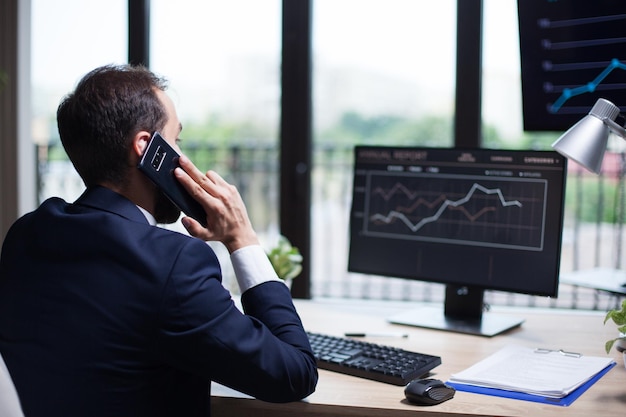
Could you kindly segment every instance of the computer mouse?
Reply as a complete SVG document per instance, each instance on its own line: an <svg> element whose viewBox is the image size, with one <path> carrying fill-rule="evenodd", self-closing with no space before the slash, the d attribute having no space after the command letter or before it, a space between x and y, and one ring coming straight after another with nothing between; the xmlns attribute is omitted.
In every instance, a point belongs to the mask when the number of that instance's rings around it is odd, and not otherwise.
<svg viewBox="0 0 626 417"><path fill-rule="evenodd" d="M426 378L428 379L416 379L409 382L405 387L405 396L408 401L416 404L427 405L433 405L438 404L453 398L456 391L454 388L447 385L441 381L436 379Z"/></svg>

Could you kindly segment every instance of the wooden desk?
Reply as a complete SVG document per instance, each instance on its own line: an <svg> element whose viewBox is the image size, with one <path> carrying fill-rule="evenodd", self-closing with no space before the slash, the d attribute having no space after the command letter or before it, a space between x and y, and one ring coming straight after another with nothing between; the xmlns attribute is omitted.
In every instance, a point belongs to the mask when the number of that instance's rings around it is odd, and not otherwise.
<svg viewBox="0 0 626 417"><path fill-rule="evenodd" d="M615 326L603 326L603 312L586 312L563 310L493 308L499 313L521 315L527 320L521 327L502 335L489 338L388 324L385 317L416 306L408 303L350 300L295 300L307 330L341 336L346 332L400 332L409 334L409 338L372 338L368 341L441 356L443 364L433 370L433 377L447 381L451 374L464 369L508 344L568 350L596 356L605 356L604 342L616 334ZM217 384L212 385L213 416L360 416L424 416L513 416L526 417L549 416L578 416L582 417L615 416L623 417L626 413L626 369L621 355L614 350L611 354L619 364L615 367L570 406L564 407L462 392L457 392L452 400L430 407L411 405L404 400L403 388L327 371L321 370L316 392L301 402L285 404L272 404L252 399Z"/></svg>

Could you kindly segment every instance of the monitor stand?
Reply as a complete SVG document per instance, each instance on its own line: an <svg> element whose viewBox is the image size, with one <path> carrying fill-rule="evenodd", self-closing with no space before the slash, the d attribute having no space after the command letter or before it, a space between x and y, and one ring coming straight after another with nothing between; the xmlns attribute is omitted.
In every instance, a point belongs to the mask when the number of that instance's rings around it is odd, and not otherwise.
<svg viewBox="0 0 626 417"><path fill-rule="evenodd" d="M427 307L415 309L397 314L387 319L391 323L436 329L468 334L491 337L519 326L524 322L522 318L482 311L484 307L483 299L484 289L461 286L447 285L444 312L441 308Z"/></svg>

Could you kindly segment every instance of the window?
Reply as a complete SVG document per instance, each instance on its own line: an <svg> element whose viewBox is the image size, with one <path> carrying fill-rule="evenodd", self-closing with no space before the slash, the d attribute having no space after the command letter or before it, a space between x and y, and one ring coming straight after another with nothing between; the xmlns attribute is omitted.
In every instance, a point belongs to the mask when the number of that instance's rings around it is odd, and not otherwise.
<svg viewBox="0 0 626 417"><path fill-rule="evenodd" d="M316 143L396 143L449 146L452 142L452 120L454 108L456 13L456 2L451 0L437 2L408 0L319 0L314 3L313 19L314 107L314 129Z"/></svg>
<svg viewBox="0 0 626 417"><path fill-rule="evenodd" d="M56 110L63 97L73 89L80 78L89 71L104 64L125 62L127 55L127 0L95 0L88 2L77 0L59 0L52 2L45 0L32 0L32 21L31 26L32 36L31 64L32 86L32 138L40 148L39 158L43 160L50 159L50 163L43 168L39 197L40 202L51 196L59 196L71 202L82 193L84 187L82 182L67 159L59 141L56 119Z"/></svg>
<svg viewBox="0 0 626 417"><path fill-rule="evenodd" d="M152 0L151 5L151 69L170 80L170 93L175 102L184 127L182 138L188 141L206 140L210 144L276 143L278 135L280 96L281 9L279 0L231 0L227 1L183 0L173 2L166 0Z"/></svg>
<svg viewBox="0 0 626 417"><path fill-rule="evenodd" d="M348 221L351 185L352 145L359 144L449 146L453 145L453 128L456 48L456 0L425 1L421 0L318 0L313 3L313 86L314 166L312 184L312 294L319 296L348 296L359 287L348 284L357 278L347 272Z"/></svg>
<svg viewBox="0 0 626 417"><path fill-rule="evenodd" d="M280 0L182 0L174 2L167 0L151 0L151 46L150 57L151 69L167 78L170 85L168 92L174 101L183 126L181 148L202 171L212 169L237 186L247 206L249 216L263 246L268 248L277 242L279 225L278 212L278 145L280 108L281 4ZM232 289L236 289L227 254L222 245L214 245L225 269L224 283Z"/></svg>

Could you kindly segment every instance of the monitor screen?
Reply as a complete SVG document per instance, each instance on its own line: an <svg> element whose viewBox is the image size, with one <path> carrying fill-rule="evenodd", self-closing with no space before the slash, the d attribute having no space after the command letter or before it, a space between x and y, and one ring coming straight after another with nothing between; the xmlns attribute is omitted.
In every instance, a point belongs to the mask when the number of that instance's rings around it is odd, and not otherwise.
<svg viewBox="0 0 626 417"><path fill-rule="evenodd" d="M565 131L589 112L598 98L605 98L619 106L626 106L626 90L624 86L624 73L626 66L623 45L626 38L626 18L623 1L607 0L534 1L518 0L518 13L519 23L524 129L530 131ZM621 112L625 111L626 107L621 107Z"/></svg>
<svg viewBox="0 0 626 417"><path fill-rule="evenodd" d="M446 284L446 305L438 318L414 317L409 319L428 323L406 323L479 334L494 335L507 329L487 329L492 325L483 313L483 290L493 290L553 297L557 297L563 217L566 159L555 151L535 151L369 146L356 146L355 151L353 192L350 219L350 241L348 270L354 272L427 281Z"/></svg>

